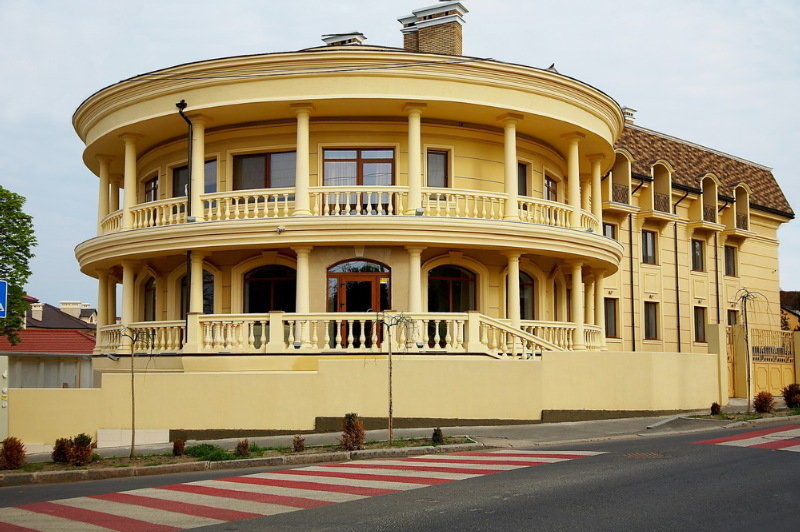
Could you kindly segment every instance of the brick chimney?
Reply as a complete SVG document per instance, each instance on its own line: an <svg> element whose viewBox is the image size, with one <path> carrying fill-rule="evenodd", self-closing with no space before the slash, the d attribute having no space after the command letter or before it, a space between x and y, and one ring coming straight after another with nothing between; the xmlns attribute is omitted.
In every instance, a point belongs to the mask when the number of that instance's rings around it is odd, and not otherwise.
<svg viewBox="0 0 800 532"><path fill-rule="evenodd" d="M431 6L414 10L411 15L397 19L403 26L402 31L404 38L404 48L409 51L453 55L462 55L462 27L464 23L463 17L468 11L460 1L440 1L439 3Z"/></svg>
<svg viewBox="0 0 800 532"><path fill-rule="evenodd" d="M31 304L31 318L34 320L41 321L43 316L43 310L44 304L37 302Z"/></svg>

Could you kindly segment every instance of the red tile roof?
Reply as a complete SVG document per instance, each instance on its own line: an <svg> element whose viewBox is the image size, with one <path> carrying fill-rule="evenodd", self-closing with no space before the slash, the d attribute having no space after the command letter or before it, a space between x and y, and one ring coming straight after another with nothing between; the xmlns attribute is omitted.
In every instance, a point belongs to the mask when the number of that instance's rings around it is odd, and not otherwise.
<svg viewBox="0 0 800 532"><path fill-rule="evenodd" d="M25 329L19 333L21 340L13 347L6 337L0 337L0 354L5 353L56 353L91 354L95 346L95 337L83 331L75 329Z"/></svg>

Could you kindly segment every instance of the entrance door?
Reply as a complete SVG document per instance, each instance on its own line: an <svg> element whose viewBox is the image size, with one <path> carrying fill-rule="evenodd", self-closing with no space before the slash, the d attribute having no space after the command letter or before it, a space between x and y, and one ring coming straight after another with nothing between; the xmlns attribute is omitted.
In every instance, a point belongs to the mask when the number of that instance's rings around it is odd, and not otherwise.
<svg viewBox="0 0 800 532"><path fill-rule="evenodd" d="M328 311L347 313L376 313L390 309L390 272L386 266L372 261L349 261L332 266L328 272ZM361 319L357 320L342 320L337 331L341 338L340 346L344 348L351 347L355 348L372 346L374 320ZM382 330L375 331L378 343L380 343ZM363 345L361 340L362 332L364 338ZM337 336L333 333L332 338Z"/></svg>

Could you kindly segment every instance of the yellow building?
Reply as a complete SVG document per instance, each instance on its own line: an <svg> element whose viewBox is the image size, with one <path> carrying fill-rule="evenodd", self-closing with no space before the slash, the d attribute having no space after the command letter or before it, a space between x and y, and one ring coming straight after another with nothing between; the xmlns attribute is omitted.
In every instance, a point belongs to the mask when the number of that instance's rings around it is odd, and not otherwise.
<svg viewBox="0 0 800 532"><path fill-rule="evenodd" d="M81 271L98 279L98 340L94 367L103 386L74 398L77 410L92 413L66 422L55 414L47 431L16 422L41 442L73 426L87 430L126 429L125 374L131 352L164 355L141 361L142 428L162 431L177 428L310 430L323 419L352 410L377 418L385 415L385 353L398 353L398 417L459 422L540 420L547 410L674 411L728 401L724 324L739 322L735 296L740 287L763 292L769 305L749 317L751 327L779 328L776 230L794 215L768 168L634 125L633 114L600 90L554 71L461 55L461 30L467 10L460 2L441 2L400 19L405 48L366 45L360 33L327 35L323 46L298 51L223 58L180 65L136 76L102 89L80 104L72 121L85 146L84 162L99 178L98 235L75 248ZM19 394L20 417L34 400L57 403L59 398ZM121 298L121 319L116 323L117 296Z"/></svg>

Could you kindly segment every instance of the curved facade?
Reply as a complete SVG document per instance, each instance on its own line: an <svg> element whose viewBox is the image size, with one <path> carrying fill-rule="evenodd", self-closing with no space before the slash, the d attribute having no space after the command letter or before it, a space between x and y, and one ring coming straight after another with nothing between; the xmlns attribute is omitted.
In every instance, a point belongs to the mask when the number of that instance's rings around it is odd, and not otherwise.
<svg viewBox="0 0 800 532"><path fill-rule="evenodd" d="M384 332L374 324L376 311L404 317L404 349L523 356L550 349L599 349L604 344L601 288L604 278L619 269L623 246L602 234L601 180L614 162L614 144L624 124L619 106L603 92L554 72L485 60L365 46L329 46L295 52L228 58L178 66L128 79L90 96L74 114L74 127L86 144L83 160L100 178L98 235L75 249L82 271L100 279L100 352L130 352L130 329L165 353L386 351ZM185 98L193 131L191 171L188 167L186 127L174 104ZM117 283L122 283L121 322L112 319ZM460 278L436 277L436 269L445 266L465 272ZM252 272L269 266L281 276L254 278ZM334 272L336 264L350 262L348 274Z"/></svg>

